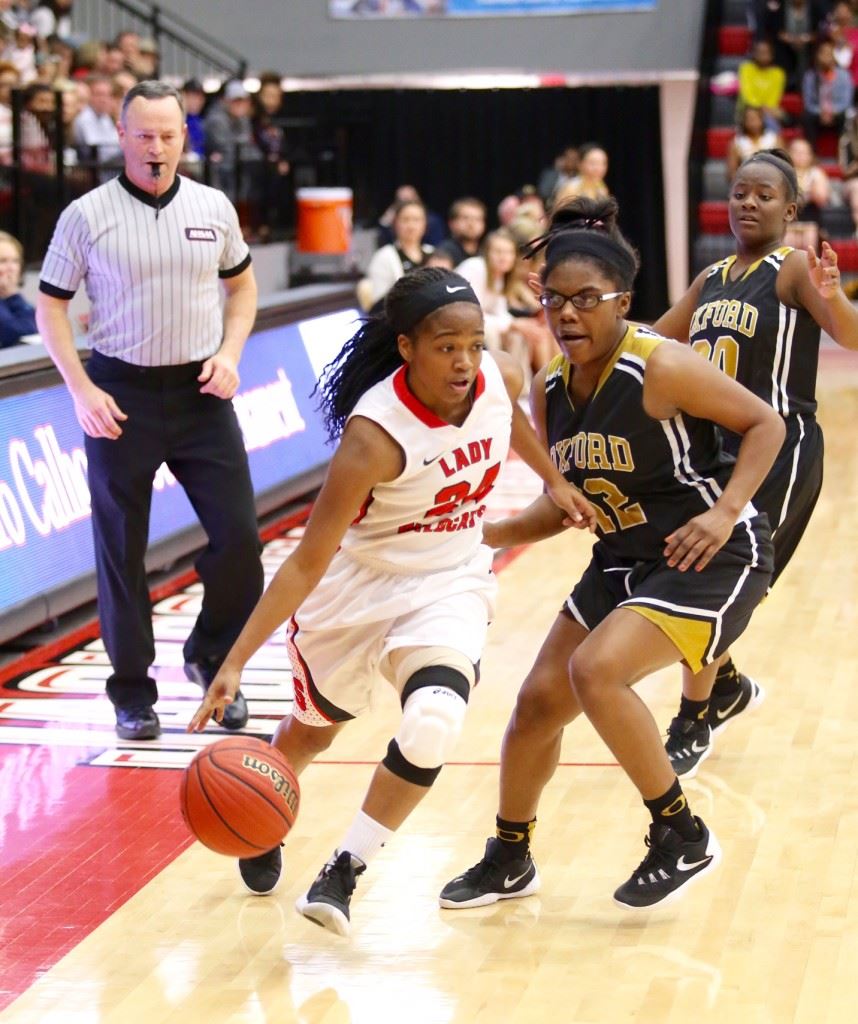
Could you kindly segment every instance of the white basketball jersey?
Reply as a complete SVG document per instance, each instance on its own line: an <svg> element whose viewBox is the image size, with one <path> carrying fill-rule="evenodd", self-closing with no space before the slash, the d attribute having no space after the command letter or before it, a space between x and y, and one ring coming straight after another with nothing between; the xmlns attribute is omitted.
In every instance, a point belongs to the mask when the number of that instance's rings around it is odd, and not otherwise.
<svg viewBox="0 0 858 1024"><path fill-rule="evenodd" d="M440 419L409 390L404 365L361 397L350 415L365 417L379 424L401 447L406 462L402 474L394 480L376 485L344 537L341 546L348 555L389 572L424 573L448 569L472 559L481 542L485 500L496 481L509 450L512 406L497 363L486 351L475 385L473 406L462 426L455 426Z"/></svg>

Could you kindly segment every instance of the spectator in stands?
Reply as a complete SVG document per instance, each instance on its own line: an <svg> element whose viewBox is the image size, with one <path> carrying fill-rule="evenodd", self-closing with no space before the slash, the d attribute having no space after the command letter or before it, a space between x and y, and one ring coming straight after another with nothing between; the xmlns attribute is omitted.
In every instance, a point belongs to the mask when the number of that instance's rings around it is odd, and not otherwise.
<svg viewBox="0 0 858 1024"><path fill-rule="evenodd" d="M802 99L803 103L802 124L805 136L814 148L820 131L827 130L842 133L847 115L851 109L854 90L851 74L836 65L832 42L824 40L816 48L813 68L805 72L802 87Z"/></svg>
<svg viewBox="0 0 858 1024"><path fill-rule="evenodd" d="M32 83L24 91L21 121L22 147L22 164L27 171L37 174L53 174L51 138L53 133L55 102L53 89L47 85L39 83Z"/></svg>
<svg viewBox="0 0 858 1024"><path fill-rule="evenodd" d="M58 81L62 80L61 69L61 60L59 56L45 52L39 52L36 56L36 77L30 81L54 87Z"/></svg>
<svg viewBox="0 0 858 1024"><path fill-rule="evenodd" d="M762 110L766 128L777 132L785 117L785 112L781 105L786 83L786 73L784 69L774 64L774 47L769 39L761 39L754 42L750 59L739 64L738 79L739 87L736 113L739 120L745 107L756 107Z"/></svg>
<svg viewBox="0 0 858 1024"><path fill-rule="evenodd" d="M57 58L59 64L56 77L60 79L67 79L71 78L75 52L74 46L71 42L53 34L47 40L47 52Z"/></svg>
<svg viewBox="0 0 858 1024"><path fill-rule="evenodd" d="M536 187L532 185L524 185L518 193L519 203L515 218L529 218L541 224L545 220L546 211L545 204Z"/></svg>
<svg viewBox="0 0 858 1024"><path fill-rule="evenodd" d="M816 40L816 28L827 12L827 5L817 0L766 0L761 6L757 36L775 39L775 55L777 64L786 69L788 88L795 89L800 87L804 74L810 63L812 48Z"/></svg>
<svg viewBox="0 0 858 1024"><path fill-rule="evenodd" d="M112 75L112 79L114 90L114 97L117 111L119 110L126 94L137 84L137 79L135 75L126 69L123 69Z"/></svg>
<svg viewBox="0 0 858 1024"><path fill-rule="evenodd" d="M469 257L478 255L481 241L485 232L486 224L486 206L481 200L474 197L460 197L451 205L448 216L448 225L450 236L435 247L449 253L457 265Z"/></svg>
<svg viewBox="0 0 858 1024"><path fill-rule="evenodd" d="M567 145L555 158L551 166L544 169L540 174L537 187L539 194L546 205L551 205L555 192L574 178L578 172L579 160L578 148L572 145Z"/></svg>
<svg viewBox="0 0 858 1024"><path fill-rule="evenodd" d="M12 96L12 90L20 86L20 75L16 67L8 62L0 62L0 165L7 165L11 163L12 155L12 112L11 108Z"/></svg>
<svg viewBox="0 0 858 1024"><path fill-rule="evenodd" d="M497 210L497 216L498 222L501 227L508 227L510 223L514 220L518 212L521 202L520 197L516 194L509 194L502 199L498 205Z"/></svg>
<svg viewBox="0 0 858 1024"><path fill-rule="evenodd" d="M280 73L271 71L260 75L260 88L252 98L253 106L252 123L254 139L264 159L260 169L260 215L259 234L260 240L266 240L273 232L279 234L285 229L292 198L291 190L287 188L287 177L291 171L284 120L282 113L283 93Z"/></svg>
<svg viewBox="0 0 858 1024"><path fill-rule="evenodd" d="M186 113L187 136L185 154L195 154L197 159L202 160L205 155L204 109L206 104L206 95L202 85L197 79L191 78L186 81L182 87L182 95Z"/></svg>
<svg viewBox="0 0 858 1024"><path fill-rule="evenodd" d="M114 47L122 53L124 64L124 68L133 72L139 53L139 47L140 37L138 33L130 29L120 31L117 35L114 42Z"/></svg>
<svg viewBox="0 0 858 1024"><path fill-rule="evenodd" d="M113 76L124 69L125 65L125 60L123 52L115 43L107 44L104 60L104 73Z"/></svg>
<svg viewBox="0 0 858 1024"><path fill-rule="evenodd" d="M835 3L820 30L821 37L827 39L832 43L836 64L850 73L854 85L858 80L858 24L852 6L845 0Z"/></svg>
<svg viewBox="0 0 858 1024"><path fill-rule="evenodd" d="M560 206L574 198L581 196L592 199L606 198L610 194L605 181L608 170L608 156L604 148L594 142L580 147L578 174L554 192L553 207Z"/></svg>
<svg viewBox="0 0 858 1024"><path fill-rule="evenodd" d="M260 218L260 174L263 156L253 137L250 95L240 80L226 82L221 100L213 105L206 114L204 121L206 148L211 170L211 184L227 193L239 209L243 224L253 232L258 230Z"/></svg>
<svg viewBox="0 0 858 1024"><path fill-rule="evenodd" d="M72 27L71 12L74 0L47 0L35 7L28 16L28 22L32 24L40 38L45 39L53 35L68 39L72 34Z"/></svg>
<svg viewBox="0 0 858 1024"><path fill-rule="evenodd" d="M426 227L426 212L422 202L412 199L400 203L394 215L392 226L394 234L394 241L378 249L371 258L366 275L367 285L359 289L359 297L365 308L370 309L383 298L398 279L411 270L423 265L425 259L432 251L432 247L423 243Z"/></svg>
<svg viewBox="0 0 858 1024"><path fill-rule="evenodd" d="M426 231L422 240L426 245L435 247L446 238L447 231L442 217L434 211L428 208L416 188L409 184L402 184L396 188L393 200L379 218L378 241L379 248L394 241L393 221L396 211L401 204L407 201L415 201L423 205L426 215ZM453 269L454 264L448 268Z"/></svg>
<svg viewBox="0 0 858 1024"><path fill-rule="evenodd" d="M15 237L0 230L0 349L19 344L24 336L37 333L34 308L20 294L24 257L22 244Z"/></svg>
<svg viewBox="0 0 858 1024"><path fill-rule="evenodd" d="M89 104L75 118L72 135L79 161L86 163L94 163L101 166L115 164L121 160L121 151L116 124L112 82L107 76L94 74L87 79L90 92Z"/></svg>
<svg viewBox="0 0 858 1024"><path fill-rule="evenodd" d="M18 69L23 84L27 85L36 78L36 31L32 26L26 23L21 23L13 33L11 42L4 49L2 53L2 59L11 63Z"/></svg>
<svg viewBox="0 0 858 1024"><path fill-rule="evenodd" d="M158 77L159 55L157 44L153 39L143 38L138 41L138 50L136 58L130 69L136 75L139 80L150 80Z"/></svg>
<svg viewBox="0 0 858 1024"><path fill-rule="evenodd" d="M858 229L858 120L854 115L847 120L845 129L840 139L839 148L839 163L842 170L842 192L844 199L849 206L854 226Z"/></svg>
<svg viewBox="0 0 858 1024"><path fill-rule="evenodd" d="M508 285L515 267L517 252L515 240L508 230L501 228L489 233L485 239L482 253L468 258L459 264L456 271L471 284L479 300L484 314L486 342L488 348L493 351L510 349L508 334L514 320L509 312L506 294Z"/></svg>
<svg viewBox="0 0 858 1024"><path fill-rule="evenodd" d="M726 163L728 180L732 180L740 164L749 157L759 151L783 146L780 135L765 127L763 113L760 108L748 106L743 111L739 127L728 149Z"/></svg>
<svg viewBox="0 0 858 1024"><path fill-rule="evenodd" d="M92 74L101 74L109 77L109 73L106 67L106 59L107 49L105 43L99 40L87 40L75 49L72 71L72 78L76 80L87 77Z"/></svg>
<svg viewBox="0 0 858 1024"><path fill-rule="evenodd" d="M820 238L820 223L822 211L831 203L831 183L825 171L818 165L815 154L809 142L802 138L796 138L790 142L788 150L796 172L799 191L799 197L796 219L789 227L784 243L804 250L811 246L818 250Z"/></svg>

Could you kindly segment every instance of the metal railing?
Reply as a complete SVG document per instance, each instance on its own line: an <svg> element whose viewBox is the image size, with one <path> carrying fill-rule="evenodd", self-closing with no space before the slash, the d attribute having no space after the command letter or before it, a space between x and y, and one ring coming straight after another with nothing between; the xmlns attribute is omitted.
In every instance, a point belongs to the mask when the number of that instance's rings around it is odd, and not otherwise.
<svg viewBox="0 0 858 1024"><path fill-rule="evenodd" d="M73 33L92 39L111 41L121 32L127 30L155 40L159 53L159 75L184 80L191 77L245 78L247 70L247 61L244 56L178 15L146 0L75 0L72 15Z"/></svg>

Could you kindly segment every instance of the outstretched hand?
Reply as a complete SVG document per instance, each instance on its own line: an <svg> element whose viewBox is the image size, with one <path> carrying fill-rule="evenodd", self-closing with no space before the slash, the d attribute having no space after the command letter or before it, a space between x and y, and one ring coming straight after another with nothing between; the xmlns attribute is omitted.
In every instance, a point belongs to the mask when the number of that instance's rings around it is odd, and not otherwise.
<svg viewBox="0 0 858 1024"><path fill-rule="evenodd" d="M808 271L811 281L823 299L832 299L840 287L840 273L837 263L837 254L827 241L822 241L820 253L818 257L813 246L809 246L807 250Z"/></svg>
<svg viewBox="0 0 858 1024"><path fill-rule="evenodd" d="M187 732L202 732L212 717L221 724L226 707L233 702L240 686L240 672L222 666L208 688L202 701L187 727Z"/></svg>
<svg viewBox="0 0 858 1024"><path fill-rule="evenodd" d="M564 526L587 530L592 533L596 531L597 521L596 510L589 500L573 485L564 480L561 483L546 486L546 492L552 500L566 515L563 522Z"/></svg>

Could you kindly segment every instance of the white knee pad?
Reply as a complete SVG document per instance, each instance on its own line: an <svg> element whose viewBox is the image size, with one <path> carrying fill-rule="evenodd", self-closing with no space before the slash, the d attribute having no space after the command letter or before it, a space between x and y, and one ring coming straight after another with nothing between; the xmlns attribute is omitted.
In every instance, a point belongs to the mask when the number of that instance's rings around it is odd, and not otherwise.
<svg viewBox="0 0 858 1024"><path fill-rule="evenodd" d="M400 726L395 738L402 756L417 768L432 769L440 767L449 759L463 727L467 705L466 701L451 689L443 686L424 686L414 691L405 702Z"/></svg>

